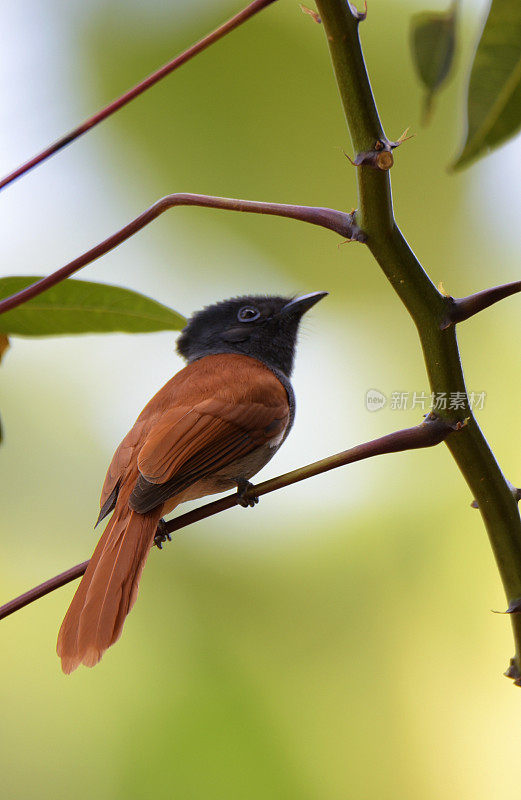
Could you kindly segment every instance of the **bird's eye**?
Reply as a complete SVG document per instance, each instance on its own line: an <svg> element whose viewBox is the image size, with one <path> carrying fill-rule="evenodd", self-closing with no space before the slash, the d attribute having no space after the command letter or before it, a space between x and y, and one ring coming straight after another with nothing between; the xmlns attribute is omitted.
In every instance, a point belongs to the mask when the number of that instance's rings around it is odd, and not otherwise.
<svg viewBox="0 0 521 800"><path fill-rule="evenodd" d="M251 322L257 320L260 316L260 311L252 306L245 306L240 309L237 315L237 317L240 322Z"/></svg>

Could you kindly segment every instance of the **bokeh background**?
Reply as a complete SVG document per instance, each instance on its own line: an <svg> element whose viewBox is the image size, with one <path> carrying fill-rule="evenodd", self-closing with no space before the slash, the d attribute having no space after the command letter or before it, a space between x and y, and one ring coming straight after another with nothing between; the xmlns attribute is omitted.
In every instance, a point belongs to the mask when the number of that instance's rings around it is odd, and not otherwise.
<svg viewBox="0 0 521 800"><path fill-rule="evenodd" d="M70 585L0 623L0 776L5 798L178 798L182 800L484 799L521 797L521 692L502 676L512 649L508 618L490 613L506 605L480 516L447 450L442 446L353 465L265 498L253 512L236 509L179 534L163 552L153 551L122 639L97 668L63 677L54 651L56 632L75 587ZM46 274L98 242L167 192L188 191L352 209L356 204L355 173L340 151L350 147L321 29L291 0L280 1L1 195L2 274ZM299 413L291 437L261 479L420 420L421 410L365 410L365 391L429 392L414 326L363 246L341 245L334 234L290 221L193 209L172 211L79 276L135 288L187 314L208 302L238 293L329 290L331 295L306 318L294 377ZM149 397L181 366L172 333L146 335L15 340L1 367L2 444L0 602L90 556L100 486L113 450ZM434 281L458 296L519 277L519 141L460 174L446 172L462 140L465 72L480 28L485 2L463 2L460 50L455 78L439 98L430 128L420 128L421 93L408 52L408 20L424 3L372 0L361 36L382 120L391 139L411 125L417 136L399 149L392 175L397 219ZM2 9L0 172L8 171L233 13L238 4L201 0L68 0L21 0ZM507 476L519 486L519 300L512 298L461 326L460 341L469 389L487 395L478 417Z"/></svg>

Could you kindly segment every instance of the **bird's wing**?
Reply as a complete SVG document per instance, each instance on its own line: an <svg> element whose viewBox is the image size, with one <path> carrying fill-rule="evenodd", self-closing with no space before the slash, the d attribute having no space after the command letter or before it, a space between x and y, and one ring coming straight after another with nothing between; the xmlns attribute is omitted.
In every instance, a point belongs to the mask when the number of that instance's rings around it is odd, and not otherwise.
<svg viewBox="0 0 521 800"><path fill-rule="evenodd" d="M270 398L270 402L276 401L276 406L258 402L244 402L235 404L220 398L209 398L191 407L176 406L164 412L159 422L150 429L138 455L138 466L140 474L129 501L132 508L141 513L145 513L200 480L215 474L230 464L264 444L281 439L289 420L289 405L283 389L284 397Z"/></svg>
<svg viewBox="0 0 521 800"><path fill-rule="evenodd" d="M116 450L107 471L100 498L100 513L96 525L114 509L119 491L122 476L129 466L135 451L139 444L140 439L142 438L145 425L139 418L133 427L124 438Z"/></svg>

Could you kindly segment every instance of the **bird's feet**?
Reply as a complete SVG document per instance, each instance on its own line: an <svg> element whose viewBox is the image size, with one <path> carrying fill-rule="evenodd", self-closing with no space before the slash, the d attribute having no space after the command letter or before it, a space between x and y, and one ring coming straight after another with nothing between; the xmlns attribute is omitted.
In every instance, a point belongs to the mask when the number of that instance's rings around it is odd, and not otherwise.
<svg viewBox="0 0 521 800"><path fill-rule="evenodd" d="M163 544L167 541L171 541L171 536L166 529L166 524L164 519L160 519L158 523L156 533L154 539L154 543L157 548L161 550Z"/></svg>
<svg viewBox="0 0 521 800"><path fill-rule="evenodd" d="M253 484L247 480L239 479L237 482L237 490L238 504L245 508L249 507L253 508L259 501L259 498L253 495L252 492L255 488Z"/></svg>

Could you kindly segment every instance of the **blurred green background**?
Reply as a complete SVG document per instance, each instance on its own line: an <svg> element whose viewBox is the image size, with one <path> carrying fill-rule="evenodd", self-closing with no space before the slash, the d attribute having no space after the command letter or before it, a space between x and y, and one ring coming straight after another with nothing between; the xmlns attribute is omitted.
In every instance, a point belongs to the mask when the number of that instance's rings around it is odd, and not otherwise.
<svg viewBox="0 0 521 800"><path fill-rule="evenodd" d="M54 652L56 632L75 587L70 585L0 623L0 776L4 798L128 798L332 800L520 798L521 692L502 676L512 649L508 618L490 613L506 605L480 516L447 450L442 446L353 465L265 498L254 512L235 509L183 532L162 552L153 551L122 639L95 669L64 677ZM322 31L292 0L281 0L55 158L1 193L2 274L48 273L102 239L166 193L188 191L343 208L356 206L355 173L340 150L351 151ZM261 479L420 420L421 410L365 410L365 391L429 391L414 327L367 251L328 232L285 220L178 208L80 274L82 278L129 285L187 314L208 302L238 293L330 290L330 297L305 320L294 381L298 400L297 424L284 448L260 475ZM91 555L100 486L111 454L149 397L180 367L172 334L15 340L1 367L2 458L1 602ZM463 3L461 50L455 79L439 98L431 127L420 128L421 92L408 55L408 22L424 4L373 0L361 36L386 134L394 139L409 125L417 135L398 151L392 176L397 220L434 281L456 296L518 278L519 144L514 143L457 177L445 171L462 139L465 75L485 3ZM237 3L96 0L92 3L24 0L5 10L0 145L4 173L235 12ZM461 350L470 391L487 392L479 420L507 476L519 486L519 301L513 297L460 327Z"/></svg>

